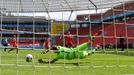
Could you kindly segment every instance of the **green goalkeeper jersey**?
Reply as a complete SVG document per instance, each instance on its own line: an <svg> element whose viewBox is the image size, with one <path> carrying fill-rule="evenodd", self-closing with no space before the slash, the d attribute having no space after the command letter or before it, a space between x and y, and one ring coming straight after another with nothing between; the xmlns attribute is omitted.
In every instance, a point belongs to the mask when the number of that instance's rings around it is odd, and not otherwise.
<svg viewBox="0 0 134 75"><path fill-rule="evenodd" d="M59 46L57 46L57 48L59 51L57 54L57 59L70 59L79 58L83 58L87 55L88 55L89 52L90 54L88 47L89 47L87 43L84 43L74 48L70 48Z"/></svg>

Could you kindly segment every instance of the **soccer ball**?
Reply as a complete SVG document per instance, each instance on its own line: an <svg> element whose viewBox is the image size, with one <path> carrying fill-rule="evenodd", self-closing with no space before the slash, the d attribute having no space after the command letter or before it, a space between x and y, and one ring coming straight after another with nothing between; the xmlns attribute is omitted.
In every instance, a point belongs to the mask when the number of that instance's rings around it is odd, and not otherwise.
<svg viewBox="0 0 134 75"><path fill-rule="evenodd" d="M31 62L33 58L32 54L27 54L26 57L26 62Z"/></svg>

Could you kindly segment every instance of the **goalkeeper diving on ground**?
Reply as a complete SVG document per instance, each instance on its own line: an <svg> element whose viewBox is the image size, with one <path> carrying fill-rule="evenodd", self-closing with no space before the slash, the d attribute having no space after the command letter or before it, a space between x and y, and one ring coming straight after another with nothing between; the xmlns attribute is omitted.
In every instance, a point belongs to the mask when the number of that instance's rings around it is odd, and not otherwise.
<svg viewBox="0 0 134 75"><path fill-rule="evenodd" d="M60 59L71 59L80 58L80 59L84 58L89 55L93 53L94 53L95 50L93 49L89 49L89 46L91 46L93 41L95 38L94 36L89 37L89 40L86 42L82 44L75 47L76 48L71 48L60 46L53 46L49 49L51 50L47 50L46 53L50 51L55 52L53 53L57 53L56 57L51 60L45 61L42 59L38 59L38 62L41 63L53 63L59 60ZM97 37L100 33L100 31L97 33L95 33L95 36L97 35Z"/></svg>
<svg viewBox="0 0 134 75"><path fill-rule="evenodd" d="M54 59L46 61L45 61L42 59L38 59L38 62L41 63L54 63L54 62L59 60L57 59L71 59L80 58L80 59L84 58L89 55L95 52L93 51L95 50L89 50L89 47L92 43L94 39L94 37L90 37L88 41L88 42L82 44L77 46L74 48L69 48L61 46L55 46L51 47L50 51L55 52L53 53L57 53L57 55ZM48 51L50 50L46 51L46 54Z"/></svg>

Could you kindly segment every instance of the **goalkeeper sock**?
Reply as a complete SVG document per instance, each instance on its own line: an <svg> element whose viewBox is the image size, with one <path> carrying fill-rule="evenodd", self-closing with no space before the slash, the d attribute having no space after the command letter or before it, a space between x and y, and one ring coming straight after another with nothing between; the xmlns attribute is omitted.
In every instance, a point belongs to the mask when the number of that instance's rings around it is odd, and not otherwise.
<svg viewBox="0 0 134 75"><path fill-rule="evenodd" d="M90 36L89 39L91 42L96 38L94 36Z"/></svg>

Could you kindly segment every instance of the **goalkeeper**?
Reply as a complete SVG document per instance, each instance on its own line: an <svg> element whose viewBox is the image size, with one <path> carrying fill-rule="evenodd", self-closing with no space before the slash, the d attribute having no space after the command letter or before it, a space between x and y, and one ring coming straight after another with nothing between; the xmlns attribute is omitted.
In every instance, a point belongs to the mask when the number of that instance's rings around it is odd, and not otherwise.
<svg viewBox="0 0 134 75"><path fill-rule="evenodd" d="M59 59L68 59L81 58L81 59L89 55L90 53L91 55L94 51L95 50L90 50L88 49L89 47L92 43L94 39L94 37L90 37L88 41L88 42L82 44L77 46L78 47L73 48L69 48L61 46L54 46L50 49L52 50L48 50L46 53L49 51L53 51L51 52L57 53L56 59L55 57L54 59L47 61L42 60L44 59L38 59L38 62L41 63L53 63Z"/></svg>

